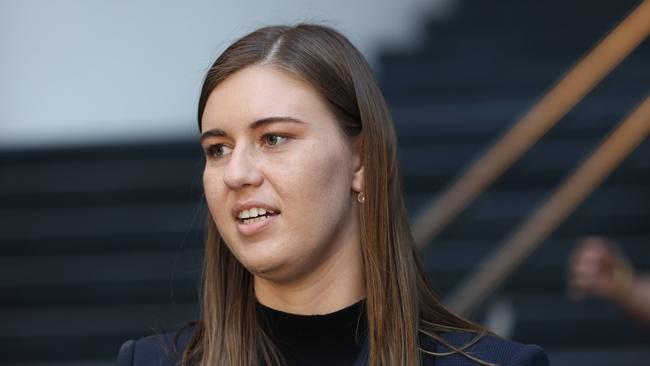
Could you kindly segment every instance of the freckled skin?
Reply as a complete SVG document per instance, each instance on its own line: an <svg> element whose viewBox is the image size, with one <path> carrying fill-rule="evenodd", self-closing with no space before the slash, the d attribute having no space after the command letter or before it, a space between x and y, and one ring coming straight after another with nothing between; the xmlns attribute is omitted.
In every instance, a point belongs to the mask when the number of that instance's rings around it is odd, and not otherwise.
<svg viewBox="0 0 650 366"><path fill-rule="evenodd" d="M344 280L334 278L347 273L351 281L360 282L361 265L357 193L362 190L363 170L356 143L342 132L335 118L312 86L305 82L273 67L256 65L247 67L234 74L217 86L208 99L202 119L202 132L217 128L226 132L227 137L210 137L202 142L204 149L213 144L225 144L224 155L217 159L207 157L203 178L207 203L219 231L233 254L256 278L256 286L272 286L282 283L306 284L325 280L338 285ZM277 208L282 212L269 227L253 236L244 236L237 230L237 221L229 212L234 204L246 200L260 201ZM253 121L273 116L282 116L296 118L306 123L278 122L252 130L248 127ZM270 147L262 137L266 132L290 136Z"/></svg>

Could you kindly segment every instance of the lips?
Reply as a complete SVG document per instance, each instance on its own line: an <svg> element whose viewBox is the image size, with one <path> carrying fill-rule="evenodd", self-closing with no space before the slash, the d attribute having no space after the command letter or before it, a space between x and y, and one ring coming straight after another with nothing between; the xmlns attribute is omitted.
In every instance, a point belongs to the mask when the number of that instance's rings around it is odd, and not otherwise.
<svg viewBox="0 0 650 366"><path fill-rule="evenodd" d="M280 210L270 205L263 202L258 201L254 201L250 201L238 202L232 207L231 212L232 216L236 219L240 220L240 214L242 211L246 211L250 210L254 208L260 208L264 209L268 213L275 214L279 214Z"/></svg>
<svg viewBox="0 0 650 366"><path fill-rule="evenodd" d="M237 223L237 228L240 234L244 236L251 236L255 235L259 233L268 227L276 221L279 215L275 214L273 215L269 215L264 219L260 221L245 223L241 219Z"/></svg>
<svg viewBox="0 0 650 366"><path fill-rule="evenodd" d="M237 227L240 234L246 236L251 236L260 232L272 224L280 213L280 210L275 207L263 202L250 200L248 201L238 202L232 207L231 212L232 216L235 218Z"/></svg>

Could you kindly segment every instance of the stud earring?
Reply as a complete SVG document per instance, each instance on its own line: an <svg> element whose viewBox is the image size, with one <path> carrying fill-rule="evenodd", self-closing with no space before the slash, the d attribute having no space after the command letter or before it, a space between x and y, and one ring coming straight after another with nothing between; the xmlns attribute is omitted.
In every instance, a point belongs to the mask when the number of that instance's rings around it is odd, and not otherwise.
<svg viewBox="0 0 650 366"><path fill-rule="evenodd" d="M363 192L359 192L357 196L357 201L360 203L364 203L365 201L365 196Z"/></svg>

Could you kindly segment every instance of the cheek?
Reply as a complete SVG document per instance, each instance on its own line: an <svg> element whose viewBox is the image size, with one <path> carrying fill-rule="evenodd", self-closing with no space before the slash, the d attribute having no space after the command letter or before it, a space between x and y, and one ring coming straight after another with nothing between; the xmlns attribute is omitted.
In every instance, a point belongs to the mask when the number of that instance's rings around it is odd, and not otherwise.
<svg viewBox="0 0 650 366"><path fill-rule="evenodd" d="M321 209L336 204L340 204L341 200L347 199L351 185L351 178L347 173L351 166L341 151L331 150L323 150L321 145L314 144L296 157L288 166L292 167L290 171L284 171L284 183L278 189L283 190L292 202L299 202L309 210L317 210L316 213L324 213Z"/></svg>
<svg viewBox="0 0 650 366"><path fill-rule="evenodd" d="M203 184L206 201L211 214L218 226L220 221L222 221L224 217L223 215L226 209L225 204L225 199L223 195L223 187L218 184L222 181L216 171L206 167L203 174Z"/></svg>
<svg viewBox="0 0 650 366"><path fill-rule="evenodd" d="M210 204L212 200L211 198L216 194L216 189L214 173L208 168L205 168L203 175L203 185L205 196L207 200L208 204Z"/></svg>

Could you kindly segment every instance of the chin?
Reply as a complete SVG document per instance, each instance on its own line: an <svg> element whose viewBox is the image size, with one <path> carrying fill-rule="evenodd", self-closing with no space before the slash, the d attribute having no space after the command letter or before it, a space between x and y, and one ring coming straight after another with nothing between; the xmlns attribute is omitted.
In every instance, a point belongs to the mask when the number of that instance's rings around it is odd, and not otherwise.
<svg viewBox="0 0 650 366"><path fill-rule="evenodd" d="M253 256L252 260L246 260L242 261L242 263L246 269L254 275L258 275L265 278L270 275L277 272L282 270L282 268L286 266L285 261L279 258L269 257L262 255L256 255L258 256Z"/></svg>
<svg viewBox="0 0 650 366"><path fill-rule="evenodd" d="M300 253L296 253L290 250L291 246L282 241L274 240L264 240L253 243L249 243L235 246L231 250L240 263L252 274L270 281L284 281L292 279L300 266L298 264L302 262Z"/></svg>
<svg viewBox="0 0 650 366"><path fill-rule="evenodd" d="M272 282L283 282L295 280L297 270L295 262L287 259L282 260L278 260L253 263L249 266L246 267L250 273L257 277L259 277Z"/></svg>

